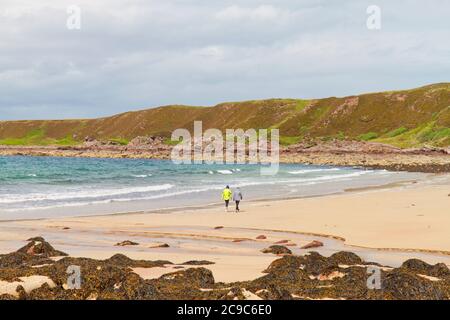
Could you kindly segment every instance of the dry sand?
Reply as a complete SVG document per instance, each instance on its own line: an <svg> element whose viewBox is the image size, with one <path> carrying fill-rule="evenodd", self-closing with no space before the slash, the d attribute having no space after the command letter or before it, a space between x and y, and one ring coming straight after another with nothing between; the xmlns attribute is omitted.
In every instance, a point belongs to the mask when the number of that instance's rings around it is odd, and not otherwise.
<svg viewBox="0 0 450 320"><path fill-rule="evenodd" d="M374 261L393 266L397 266L406 259L416 257L431 263L443 262L450 265L450 186L448 176L441 176L440 184L421 182L402 187L376 188L323 197L263 202L243 202L241 213L227 212L221 207L190 209L168 213L135 213L104 216L5 222L0 223L0 253L16 251L26 238L41 235L57 248L75 256L98 258L107 258L116 253L123 253L134 259L164 259L179 264L165 268L140 269L134 270L146 278L153 278L180 268L188 268L183 263L190 260L209 260L216 264L204 266L212 271L217 281L227 282L253 279L262 275L262 271L277 257L271 254L264 254L259 251L281 240L287 240L294 245L288 247L297 255L308 252L299 248L312 240L324 241L324 246L316 250L322 254L328 255L341 250L353 251L368 261ZM130 240L140 243L135 246L118 247L113 244L124 240ZM154 248L161 243L169 244L169 248ZM265 235L266 239L256 240L257 235Z"/></svg>

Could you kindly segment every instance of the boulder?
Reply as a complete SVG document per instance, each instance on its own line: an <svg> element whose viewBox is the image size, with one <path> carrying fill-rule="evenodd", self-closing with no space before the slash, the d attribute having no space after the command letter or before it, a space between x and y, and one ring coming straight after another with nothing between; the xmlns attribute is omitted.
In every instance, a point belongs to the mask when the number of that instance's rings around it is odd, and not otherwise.
<svg viewBox="0 0 450 320"><path fill-rule="evenodd" d="M122 267L134 267L132 268L140 267L144 268L159 267L165 267L163 266L168 265L172 264L172 262L165 260L157 260L153 261L143 260L134 260L122 254L115 254L110 258L104 261L106 262L106 263Z"/></svg>
<svg viewBox="0 0 450 320"><path fill-rule="evenodd" d="M213 262L205 260L192 260L182 263L182 265L211 265L216 263L214 262Z"/></svg>
<svg viewBox="0 0 450 320"><path fill-rule="evenodd" d="M214 285L215 281L212 273L210 270L200 267L198 268L191 268L184 270L166 274L161 276L159 279L163 281L172 285L176 285L176 284L184 286L188 284L193 287L202 288L208 288Z"/></svg>
<svg viewBox="0 0 450 320"><path fill-rule="evenodd" d="M262 253L266 253L281 254L292 254L292 251L284 246L278 245L273 245L269 247L262 250L261 251Z"/></svg>
<svg viewBox="0 0 450 320"><path fill-rule="evenodd" d="M162 244L158 244L148 247L151 248L168 248L170 247L169 244L165 243L160 243Z"/></svg>
<svg viewBox="0 0 450 320"><path fill-rule="evenodd" d="M433 265L431 265L421 260L417 259L410 259L402 263L401 268L417 273L430 276L441 278L450 277L450 271L448 267L444 263L440 263Z"/></svg>
<svg viewBox="0 0 450 320"><path fill-rule="evenodd" d="M335 253L329 257L329 263L337 265L341 264L344 265L358 265L363 264L363 260L357 255L355 253L344 251L339 252Z"/></svg>
<svg viewBox="0 0 450 320"><path fill-rule="evenodd" d="M285 255L281 258L273 261L266 270L262 271L265 273L269 273L274 272L278 270L298 269L302 269L304 265L305 261L305 258L301 256L287 255Z"/></svg>
<svg viewBox="0 0 450 320"><path fill-rule="evenodd" d="M301 247L301 249L307 249L321 247L324 245L321 241L319 241L315 240Z"/></svg>
<svg viewBox="0 0 450 320"><path fill-rule="evenodd" d="M126 240L115 244L115 246L132 246L139 245L139 243L128 240Z"/></svg>
<svg viewBox="0 0 450 320"><path fill-rule="evenodd" d="M47 242L46 242L44 238L40 237L36 237L26 240L30 242L16 252L20 253L24 253L28 255L44 257L48 258L49 257L63 256L67 256L67 254L63 252L56 250Z"/></svg>

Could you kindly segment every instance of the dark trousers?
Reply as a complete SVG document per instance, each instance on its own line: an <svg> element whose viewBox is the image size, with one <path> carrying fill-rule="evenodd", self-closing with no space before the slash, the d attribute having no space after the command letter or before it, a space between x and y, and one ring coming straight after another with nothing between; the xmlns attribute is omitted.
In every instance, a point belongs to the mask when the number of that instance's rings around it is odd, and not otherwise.
<svg viewBox="0 0 450 320"><path fill-rule="evenodd" d="M235 201L236 206L236 210L237 212L240 211L239 206L240 201Z"/></svg>
<svg viewBox="0 0 450 320"><path fill-rule="evenodd" d="M229 205L229 200L225 200L225 205L227 209Z"/></svg>

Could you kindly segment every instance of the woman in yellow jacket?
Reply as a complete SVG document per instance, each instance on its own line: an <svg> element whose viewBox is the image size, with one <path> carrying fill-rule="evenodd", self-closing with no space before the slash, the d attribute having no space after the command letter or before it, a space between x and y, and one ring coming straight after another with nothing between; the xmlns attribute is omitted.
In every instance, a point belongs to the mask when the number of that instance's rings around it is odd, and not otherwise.
<svg viewBox="0 0 450 320"><path fill-rule="evenodd" d="M226 211L228 212L229 201L231 200L232 196L232 192L229 187L228 184L225 189L224 189L222 194L222 198L225 202Z"/></svg>

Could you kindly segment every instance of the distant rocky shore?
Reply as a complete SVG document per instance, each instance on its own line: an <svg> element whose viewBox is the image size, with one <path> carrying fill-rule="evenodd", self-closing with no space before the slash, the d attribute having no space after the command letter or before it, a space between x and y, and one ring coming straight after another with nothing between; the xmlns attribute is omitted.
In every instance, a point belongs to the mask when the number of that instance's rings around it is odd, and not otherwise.
<svg viewBox="0 0 450 320"><path fill-rule="evenodd" d="M384 144L378 143L355 141L346 141L336 140L325 142L316 139L280 148L280 161L286 163L301 163L319 165L352 166L365 167L398 171L424 172L437 173L450 172L450 148L427 147L403 149ZM172 147L164 142L163 137L150 136L148 137L137 137L125 145L112 141L98 141L87 136L84 143L76 146L8 146L0 145L0 156L20 155L29 156L83 157L111 158L170 159Z"/></svg>
<svg viewBox="0 0 450 320"><path fill-rule="evenodd" d="M417 299L446 300L450 299L450 269L443 263L432 265L416 259L407 260L398 268L382 266L375 262L364 261L354 253L341 251L326 258L315 252L310 252L304 255L292 255L287 247L277 246L276 251L268 249L269 254L276 254L280 257L274 261L264 270L265 275L255 280L230 283L219 283L215 281L213 274L206 266L211 263L207 261L188 261L182 270L165 274L157 278L144 280L132 268L146 268L163 267L172 263L168 261L133 260L122 254L117 254L106 260L97 260L85 258L74 258L54 248L40 236L28 240L28 244L16 251L8 254L0 255L0 300L25 299L99 300L104 299L139 300L192 299L227 300L268 299L272 300L339 299L356 299L360 300L381 299L396 300ZM368 286L369 270L379 270L379 283L381 288ZM70 270L74 270L74 265L79 271L79 282L72 281Z"/></svg>
<svg viewBox="0 0 450 320"><path fill-rule="evenodd" d="M378 143L354 141L341 141L340 140L327 142L314 142L296 144L282 149L280 156L281 162L292 163L305 163L319 165L354 166L397 171L423 172L436 173L446 173L450 172L450 148L445 148L427 147L403 149L384 144Z"/></svg>

